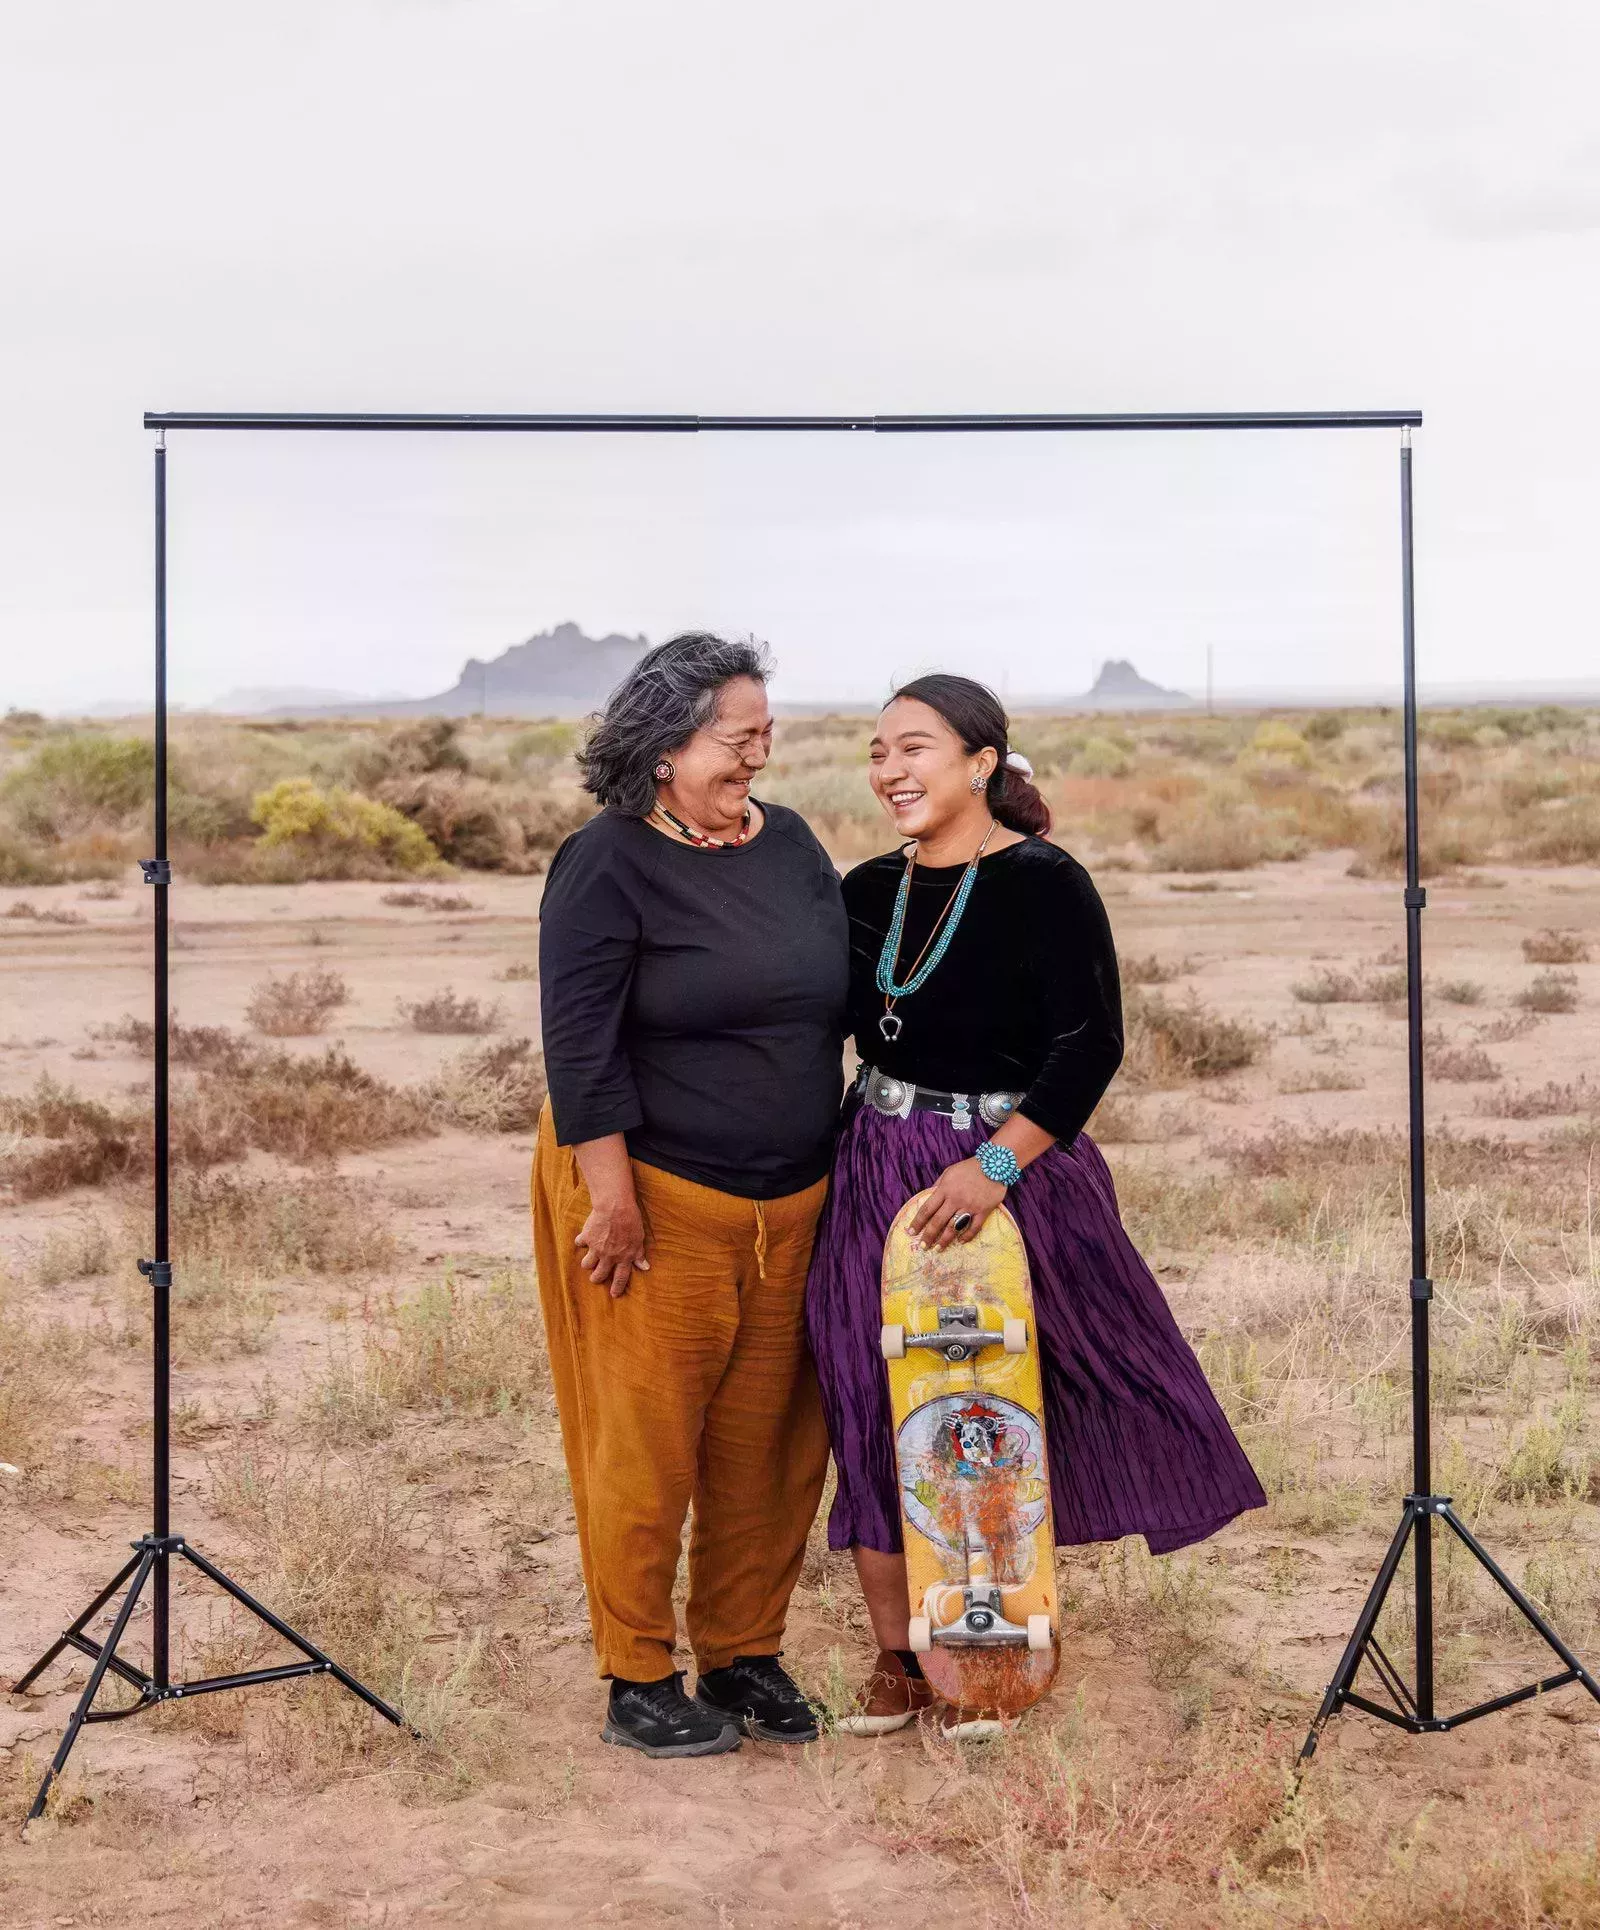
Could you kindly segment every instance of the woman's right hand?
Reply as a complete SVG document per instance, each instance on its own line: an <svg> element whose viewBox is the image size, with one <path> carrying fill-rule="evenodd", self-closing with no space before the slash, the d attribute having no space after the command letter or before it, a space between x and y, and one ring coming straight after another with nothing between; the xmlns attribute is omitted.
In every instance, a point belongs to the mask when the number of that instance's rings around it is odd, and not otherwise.
<svg viewBox="0 0 1600 1930"><path fill-rule="evenodd" d="M624 1194L593 1198L590 1211L574 1242L584 1256L581 1265L596 1283L608 1287L611 1297L618 1298L627 1292L633 1271L648 1272L645 1223L635 1195L631 1190Z"/></svg>

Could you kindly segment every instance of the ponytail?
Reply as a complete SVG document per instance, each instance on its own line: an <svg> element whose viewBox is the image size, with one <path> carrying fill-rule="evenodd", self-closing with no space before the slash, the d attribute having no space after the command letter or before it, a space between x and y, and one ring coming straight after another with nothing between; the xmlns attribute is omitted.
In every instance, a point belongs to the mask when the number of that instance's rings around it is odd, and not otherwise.
<svg viewBox="0 0 1600 1930"><path fill-rule="evenodd" d="M1048 803L1032 781L1032 770L1022 758L1013 763L1008 740L1009 722L998 698L990 689L972 679L948 673L932 673L899 686L893 694L919 701L933 709L955 733L970 756L987 747L996 750L998 761L987 787L987 804L998 823L1023 835L1047 836L1053 823Z"/></svg>

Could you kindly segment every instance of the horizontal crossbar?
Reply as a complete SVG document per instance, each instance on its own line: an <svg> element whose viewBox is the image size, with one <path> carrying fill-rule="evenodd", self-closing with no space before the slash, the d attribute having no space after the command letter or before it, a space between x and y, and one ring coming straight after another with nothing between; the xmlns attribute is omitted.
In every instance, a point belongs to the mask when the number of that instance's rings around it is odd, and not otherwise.
<svg viewBox="0 0 1600 1930"><path fill-rule="evenodd" d="M145 412L144 427L159 430L688 434L720 432L778 433L859 432L894 434L1028 432L1200 431L1410 428L1422 425L1420 409L1289 412L856 415L753 415L430 413Z"/></svg>

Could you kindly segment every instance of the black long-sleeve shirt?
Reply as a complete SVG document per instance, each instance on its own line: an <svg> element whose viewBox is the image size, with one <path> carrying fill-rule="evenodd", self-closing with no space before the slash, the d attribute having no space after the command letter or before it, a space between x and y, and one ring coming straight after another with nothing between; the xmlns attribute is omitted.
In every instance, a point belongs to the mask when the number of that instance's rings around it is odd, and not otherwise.
<svg viewBox="0 0 1600 1930"><path fill-rule="evenodd" d="M622 1131L632 1157L682 1177L745 1198L774 1199L814 1184L828 1169L840 1093L848 938L837 872L802 817L788 808L766 804L764 828L747 844L711 850L679 844L634 818L604 811L563 842L548 870L541 910L541 1024L557 1142L570 1145Z"/></svg>
<svg viewBox="0 0 1600 1930"><path fill-rule="evenodd" d="M941 962L920 989L894 1005L903 1029L892 1043L879 1030L886 1000L875 984L878 962L906 865L898 851L869 860L848 873L843 888L850 926L851 963L848 1026L861 1059L893 1076L947 1092L1025 1091L1024 1116L1069 1145L1093 1112L1122 1059L1123 1041L1120 990L1114 946L1103 904L1085 868L1059 848L1033 837L983 857L960 924ZM964 867L917 867L914 873L895 982L905 983Z"/></svg>

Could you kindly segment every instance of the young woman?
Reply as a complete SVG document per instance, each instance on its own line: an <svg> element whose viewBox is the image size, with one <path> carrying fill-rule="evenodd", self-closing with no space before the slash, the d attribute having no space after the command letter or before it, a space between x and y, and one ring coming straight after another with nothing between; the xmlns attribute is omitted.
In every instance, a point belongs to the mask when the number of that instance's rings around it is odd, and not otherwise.
<svg viewBox="0 0 1600 1930"><path fill-rule="evenodd" d="M871 747L871 785L905 845L855 868L843 882L852 951L847 1021L861 1064L833 1164L831 1194L817 1233L807 1289L807 1320L838 1474L828 1544L851 1549L881 1652L843 1728L867 1736L901 1727L934 1701L910 1647L894 1439L880 1344L880 1257L891 1220L912 1194L931 1188L914 1228L929 1246L971 1239L1002 1201L1017 1219L1029 1254L1042 1360L1056 1540L1071 1545L1142 1533L1157 1554L1200 1540L1266 1498L1153 1278L1123 1229L1107 1164L1082 1130L1120 1063L1123 1047L1118 971L1105 910L1085 869L1046 839L1051 817L1024 760L1009 752L1007 716L990 690L943 673L905 684L883 711ZM947 1734L992 1733L983 1711L949 1712Z"/></svg>

